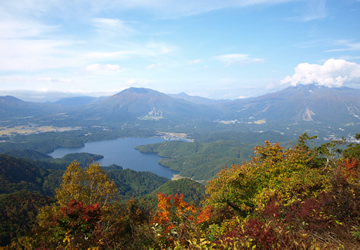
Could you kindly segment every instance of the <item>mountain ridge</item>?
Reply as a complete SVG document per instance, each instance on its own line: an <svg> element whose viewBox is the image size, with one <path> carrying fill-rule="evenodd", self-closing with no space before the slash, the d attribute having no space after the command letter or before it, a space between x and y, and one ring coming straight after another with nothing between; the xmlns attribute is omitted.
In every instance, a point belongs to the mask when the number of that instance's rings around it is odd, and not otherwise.
<svg viewBox="0 0 360 250"><path fill-rule="evenodd" d="M293 87L289 87L280 91L257 97L238 100L223 105L222 108L228 111L228 118L237 119L242 121L259 120L263 120L275 122L284 121L300 122L304 121L325 122L330 122L337 118L341 117L342 121L350 122L356 120L360 114L360 99L356 97L360 96L360 90L343 87L344 88L330 88L321 86L309 85L301 85Z"/></svg>
<svg viewBox="0 0 360 250"><path fill-rule="evenodd" d="M0 115L5 119L13 117L26 116L58 117L54 120L59 119L72 121L78 124L86 120L93 120L95 125L96 121L109 122L117 122L154 121L171 122L179 124L185 124L190 121L207 122L222 121L223 124L235 123L264 125L279 124L286 126L299 123L327 125L345 126L350 123L359 124L360 120L360 90L345 87L335 88L313 85L300 85L289 87L279 91L256 97L222 102L213 101L196 97L186 100L162 93L155 90L144 88L129 88L111 96L102 98L82 105L69 106L50 103L37 103L25 102L12 96L0 97ZM56 112L62 112L60 116L56 116ZM205 100L206 104L198 104Z"/></svg>

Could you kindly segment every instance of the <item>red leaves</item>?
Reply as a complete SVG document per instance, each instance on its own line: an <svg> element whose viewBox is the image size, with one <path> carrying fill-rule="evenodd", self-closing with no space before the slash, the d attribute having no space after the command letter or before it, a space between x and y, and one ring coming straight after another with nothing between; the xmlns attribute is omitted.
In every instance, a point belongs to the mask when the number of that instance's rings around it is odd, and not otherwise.
<svg viewBox="0 0 360 250"><path fill-rule="evenodd" d="M225 248L233 246L232 242L233 243L237 241L244 241L249 240L253 246L259 247L261 249L272 249L277 241L275 232L271 226L264 224L261 220L250 218L246 223L242 225L238 225L232 228L230 232L222 237L222 241ZM252 247L249 244L248 248ZM244 249L247 249L244 245ZM217 242L218 244L221 242Z"/></svg>
<svg viewBox="0 0 360 250"><path fill-rule="evenodd" d="M98 204L84 206L81 201L71 200L66 207L60 209L60 215L58 219L58 223L60 227L63 227L66 231L69 230L74 234L81 233L79 232L86 233L91 233L94 228L96 227L96 223L100 220L101 212Z"/></svg>
<svg viewBox="0 0 360 250"><path fill-rule="evenodd" d="M347 180L354 179L358 179L360 176L360 165L356 158L348 159L350 158L346 158L340 163L339 164L339 169L340 175L341 175Z"/></svg>

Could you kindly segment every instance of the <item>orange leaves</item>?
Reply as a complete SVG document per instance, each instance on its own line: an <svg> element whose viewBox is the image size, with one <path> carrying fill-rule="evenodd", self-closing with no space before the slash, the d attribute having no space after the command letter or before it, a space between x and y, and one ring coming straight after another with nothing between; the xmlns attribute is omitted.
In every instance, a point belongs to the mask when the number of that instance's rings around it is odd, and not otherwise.
<svg viewBox="0 0 360 250"><path fill-rule="evenodd" d="M153 218L153 223L165 224L174 223L170 221L173 220L177 222L185 219L188 220L193 221L196 210L194 206L189 204L183 200L183 194L178 195L177 193L175 196L170 195L166 197L165 194L158 193L158 208L159 212L157 212Z"/></svg>
<svg viewBox="0 0 360 250"><path fill-rule="evenodd" d="M203 209L197 217L197 224L200 224L209 220L211 215L211 213L213 209L213 207L211 206L207 206L203 208Z"/></svg>
<svg viewBox="0 0 360 250"><path fill-rule="evenodd" d="M348 159L350 158L345 158L339 165L339 170L341 175L347 180L355 179L359 179L360 175L360 164L357 160L356 158Z"/></svg>
<svg viewBox="0 0 360 250"><path fill-rule="evenodd" d="M165 195L166 194L159 193L158 195L157 193L158 199L158 207L159 213L158 211L154 217L153 216L154 223L165 224L169 223L170 217L170 210L172 205L171 202L171 196L170 194L167 198Z"/></svg>
<svg viewBox="0 0 360 250"><path fill-rule="evenodd" d="M177 242L183 244L188 244L188 240L192 237L192 233L196 232L197 225L209 220L212 209L211 207L206 207L200 212L201 209L189 204L183 200L183 194L173 196L171 195L165 196L165 194L159 193L158 195L158 212L153 217L151 223L155 232L156 237L161 244L161 248L174 247L173 243Z"/></svg>
<svg viewBox="0 0 360 250"><path fill-rule="evenodd" d="M183 200L183 194L180 194L180 197L177 193L173 198L174 202L174 205L176 209L176 215L179 217L183 217L189 215L188 218L188 219L193 220L193 216L190 214L194 214L196 211L195 207L192 205L190 205L184 201Z"/></svg>

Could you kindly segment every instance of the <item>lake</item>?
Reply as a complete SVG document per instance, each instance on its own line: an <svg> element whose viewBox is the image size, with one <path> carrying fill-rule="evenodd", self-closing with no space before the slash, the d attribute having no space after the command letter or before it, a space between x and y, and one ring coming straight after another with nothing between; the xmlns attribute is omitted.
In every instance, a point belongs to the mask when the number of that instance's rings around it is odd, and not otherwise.
<svg viewBox="0 0 360 250"><path fill-rule="evenodd" d="M162 142L165 140L158 138L125 138L121 139L109 140L86 143L84 147L78 148L59 148L50 154L48 154L54 158L60 158L69 153L79 153L84 152L103 155L105 157L98 161L102 166L107 166L112 164L121 165L124 169L128 168L137 171L148 171L160 176L162 176L171 179L174 174L178 174L178 172L162 166L158 163L161 158L156 154L145 154L135 149L135 146Z"/></svg>

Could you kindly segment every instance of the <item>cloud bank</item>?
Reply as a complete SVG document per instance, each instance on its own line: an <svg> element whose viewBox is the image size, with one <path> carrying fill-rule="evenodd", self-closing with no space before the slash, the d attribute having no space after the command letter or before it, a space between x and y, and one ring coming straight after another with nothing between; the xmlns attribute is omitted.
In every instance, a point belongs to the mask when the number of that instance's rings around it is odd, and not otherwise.
<svg viewBox="0 0 360 250"><path fill-rule="evenodd" d="M292 76L288 76L280 82L283 84L289 84L293 86L300 84L314 84L329 87L340 87L348 83L360 83L360 64L355 63L340 59L332 59L327 60L323 65L316 64L302 63L295 68L295 72Z"/></svg>

